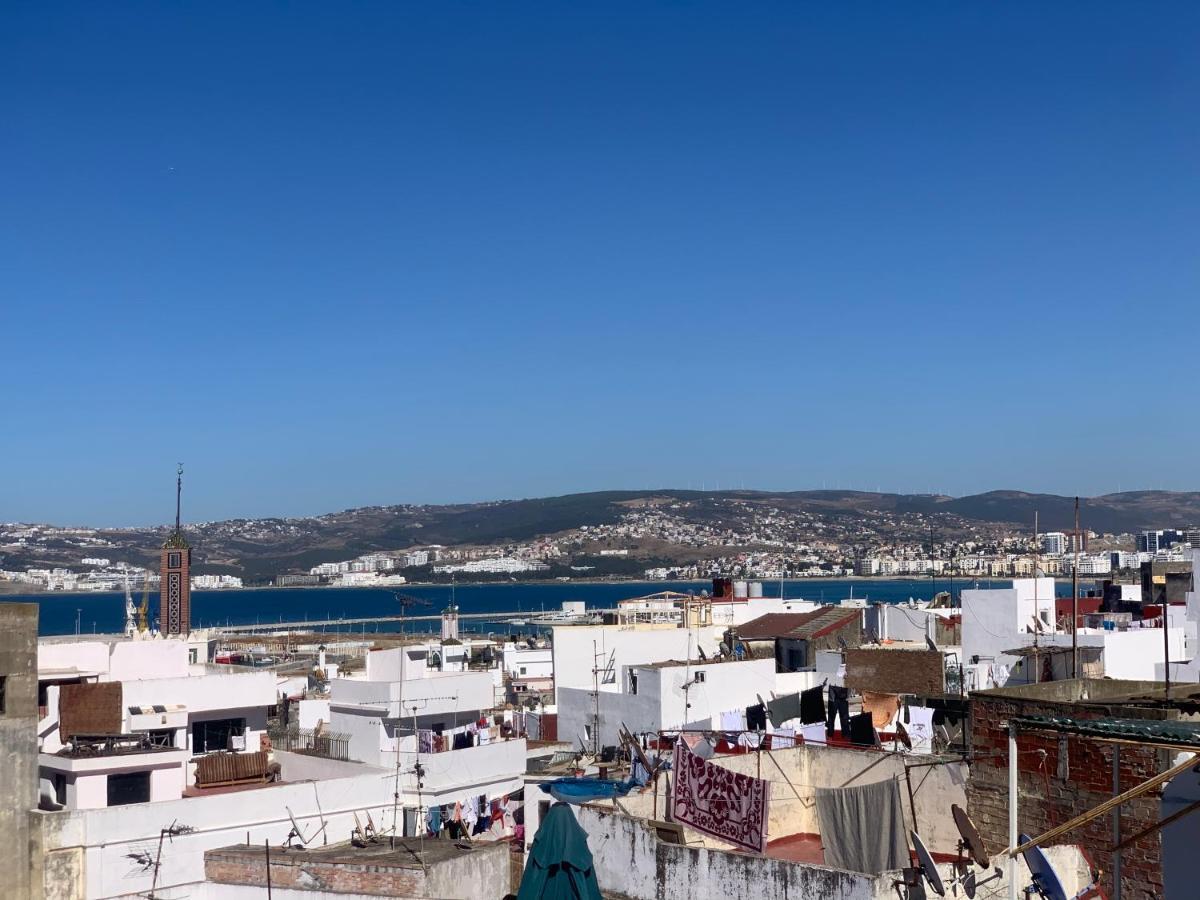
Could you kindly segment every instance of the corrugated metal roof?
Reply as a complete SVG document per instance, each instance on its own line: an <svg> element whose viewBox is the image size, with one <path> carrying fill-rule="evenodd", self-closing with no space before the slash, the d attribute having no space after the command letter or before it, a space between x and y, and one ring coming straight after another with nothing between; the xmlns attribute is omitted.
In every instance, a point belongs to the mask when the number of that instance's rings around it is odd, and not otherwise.
<svg viewBox="0 0 1200 900"><path fill-rule="evenodd" d="M745 641L760 640L770 640L778 638L796 638L805 639L823 636L841 627L851 620L860 617L862 611L858 609L848 610L833 605L804 613L769 613L735 628L740 639Z"/></svg>
<svg viewBox="0 0 1200 900"><path fill-rule="evenodd" d="M1013 718L1022 729L1055 731L1112 740L1132 741L1200 748L1200 722L1190 721L1119 718L1089 719L1078 719L1067 717L1019 716Z"/></svg>

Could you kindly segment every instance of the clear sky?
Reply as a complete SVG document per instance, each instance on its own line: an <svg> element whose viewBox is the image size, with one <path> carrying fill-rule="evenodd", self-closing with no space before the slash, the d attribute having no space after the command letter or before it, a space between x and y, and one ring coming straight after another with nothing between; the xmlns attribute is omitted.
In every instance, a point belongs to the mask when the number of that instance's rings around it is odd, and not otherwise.
<svg viewBox="0 0 1200 900"><path fill-rule="evenodd" d="M875 489L967 493L1001 487L1088 494L1148 487L1196 489L1200 242L1200 3L377 3L234 3L6 4L0 35L0 410L0 519L130 525L170 519L175 462L186 462L185 519L314 514L363 504L473 500L652 486Z"/></svg>

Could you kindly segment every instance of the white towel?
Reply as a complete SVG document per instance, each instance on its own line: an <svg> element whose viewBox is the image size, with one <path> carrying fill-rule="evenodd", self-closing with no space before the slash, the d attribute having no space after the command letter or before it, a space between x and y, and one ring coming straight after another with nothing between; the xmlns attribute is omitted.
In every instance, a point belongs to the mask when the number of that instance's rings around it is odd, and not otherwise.
<svg viewBox="0 0 1200 900"><path fill-rule="evenodd" d="M734 711L722 712L720 716L721 724L721 729L724 731L733 732L746 730L746 718L744 710L736 710Z"/></svg>
<svg viewBox="0 0 1200 900"><path fill-rule="evenodd" d="M772 749L790 748L795 746L795 730L791 729L772 729L770 732Z"/></svg>
<svg viewBox="0 0 1200 900"><path fill-rule="evenodd" d="M823 745L827 743L826 728L824 723L812 723L814 724L804 725L799 730L805 744L818 744Z"/></svg>
<svg viewBox="0 0 1200 900"><path fill-rule="evenodd" d="M905 726L911 741L913 752L927 754L932 752L933 720L935 710L931 708L909 706L909 723Z"/></svg>

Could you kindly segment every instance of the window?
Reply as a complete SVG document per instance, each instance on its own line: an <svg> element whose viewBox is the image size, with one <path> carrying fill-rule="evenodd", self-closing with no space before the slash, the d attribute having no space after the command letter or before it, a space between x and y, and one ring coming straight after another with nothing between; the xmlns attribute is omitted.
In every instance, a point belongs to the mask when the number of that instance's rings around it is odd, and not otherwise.
<svg viewBox="0 0 1200 900"><path fill-rule="evenodd" d="M189 648L189 664L197 664L198 660L198 648Z"/></svg>
<svg viewBox="0 0 1200 900"><path fill-rule="evenodd" d="M6 708L6 686L7 676L0 676L0 715L5 714Z"/></svg>
<svg viewBox="0 0 1200 900"><path fill-rule="evenodd" d="M525 666L520 666L519 669L519 674L522 675L526 675L527 673L527 667Z"/></svg>
<svg viewBox="0 0 1200 900"><path fill-rule="evenodd" d="M630 694L635 696L638 692L638 676L636 672L631 670L629 676Z"/></svg>
<svg viewBox="0 0 1200 900"><path fill-rule="evenodd" d="M702 683L706 681L706 672L701 670L696 672L694 678L695 683Z"/></svg>
<svg viewBox="0 0 1200 900"><path fill-rule="evenodd" d="M114 806L150 802L150 771L110 774L107 780L108 806Z"/></svg>
<svg viewBox="0 0 1200 900"><path fill-rule="evenodd" d="M55 800L59 806L66 806L67 779L65 773L57 772L54 775L53 781Z"/></svg>
<svg viewBox="0 0 1200 900"><path fill-rule="evenodd" d="M236 718L194 722L192 726L192 753L204 753L231 749L233 736L244 736L245 730L245 718Z"/></svg>

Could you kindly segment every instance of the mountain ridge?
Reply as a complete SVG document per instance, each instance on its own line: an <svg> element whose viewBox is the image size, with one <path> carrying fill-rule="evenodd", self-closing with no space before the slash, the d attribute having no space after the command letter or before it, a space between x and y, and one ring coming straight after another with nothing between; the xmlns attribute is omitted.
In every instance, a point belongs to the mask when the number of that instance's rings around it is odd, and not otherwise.
<svg viewBox="0 0 1200 900"><path fill-rule="evenodd" d="M865 528L883 539L909 540L932 524L945 535L969 534L975 528L1032 534L1035 510L1041 532L1073 529L1074 497L1004 488L963 497L845 490L768 491L751 489L714 491L664 489L595 491L544 497L438 505L402 504L358 507L311 517L241 518L186 524L185 531L195 547L199 571L240 573L259 578L373 552L437 544L447 546L507 544L616 524L637 510L669 509L682 521L720 532L774 511L792 522L789 534L801 536L808 527L816 534L828 527L848 533ZM95 528L96 550L85 553L64 534L70 530L34 525L4 525L2 532L22 528L45 529L46 535L36 547L14 545L8 537L0 541L3 567L78 564L80 556L105 556L156 566L157 548L170 530L165 526L149 528ZM1200 523L1200 492L1134 491L1081 498L1083 527L1102 533L1124 533Z"/></svg>

